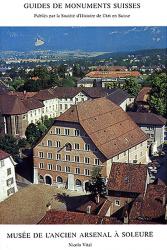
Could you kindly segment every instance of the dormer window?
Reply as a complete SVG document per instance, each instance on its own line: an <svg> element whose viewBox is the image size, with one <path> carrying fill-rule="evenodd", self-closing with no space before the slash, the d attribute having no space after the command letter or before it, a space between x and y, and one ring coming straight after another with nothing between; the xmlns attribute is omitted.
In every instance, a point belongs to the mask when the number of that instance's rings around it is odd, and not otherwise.
<svg viewBox="0 0 167 250"><path fill-rule="evenodd" d="M71 151L72 149L72 145L70 143L66 143L65 146L65 150L67 151Z"/></svg>

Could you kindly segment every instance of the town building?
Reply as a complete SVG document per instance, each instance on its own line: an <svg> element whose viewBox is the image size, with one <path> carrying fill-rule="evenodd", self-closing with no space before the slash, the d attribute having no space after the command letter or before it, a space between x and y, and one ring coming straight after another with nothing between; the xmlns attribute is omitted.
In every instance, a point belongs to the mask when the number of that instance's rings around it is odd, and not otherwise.
<svg viewBox="0 0 167 250"><path fill-rule="evenodd" d="M91 177L92 170L97 167L101 168L103 177L109 177L113 162L141 163L143 164L147 163L147 136L133 121L122 108L118 106L105 97L78 103L56 118L53 125L41 139L33 149L34 163L34 183L38 183L40 182L57 186L58 187L66 187L72 190L86 190L89 181Z"/></svg>
<svg viewBox="0 0 167 250"><path fill-rule="evenodd" d="M131 77L141 78L141 73L137 71L128 71L122 70L124 71L92 71L87 74L86 73L86 77L88 77L94 80L101 80L102 82L102 87L106 88L108 83L109 84L115 82L119 82L120 86L122 86L124 81L127 79L129 79Z"/></svg>
<svg viewBox="0 0 167 250"><path fill-rule="evenodd" d="M73 105L77 103L85 101L89 99L93 99L101 97L106 96L112 101L126 110L129 105L133 105L134 97L130 96L127 92L120 89L114 89L92 88L74 88L56 87L58 88L41 90L38 92L10 92L0 95L0 122L1 120L0 134L9 134L20 137L25 137L25 133L27 126L31 123L36 123L46 116L50 118L57 117L63 113Z"/></svg>
<svg viewBox="0 0 167 250"><path fill-rule="evenodd" d="M124 221L124 214L126 207L132 204L135 199L141 194L144 195L147 189L147 185L149 182L149 177L147 165L140 164L124 163L112 163L111 171L107 182L107 186L108 194L104 197L96 197L92 196L80 206L75 211L86 213L94 214L100 216L114 217L120 220Z"/></svg>
<svg viewBox="0 0 167 250"><path fill-rule="evenodd" d="M143 87L140 91L135 100L135 105L136 103L137 109L138 111L147 110L149 110L149 98L151 90L151 87Z"/></svg>
<svg viewBox="0 0 167 250"><path fill-rule="evenodd" d="M0 202L4 200L16 192L17 192L17 188L15 176L15 163L12 157L7 153L1 150L0 151Z"/></svg>
<svg viewBox="0 0 167 250"><path fill-rule="evenodd" d="M164 183L160 183L150 184L147 186L147 190L145 196L141 195L137 197L132 206L128 216L129 218L130 223L137 224L142 224L145 220L149 223L160 224L166 224L167 218L167 187Z"/></svg>
<svg viewBox="0 0 167 250"><path fill-rule="evenodd" d="M159 148L161 150L164 142L165 128L166 122L167 120L163 117L160 115L159 115L152 113L134 112L128 112L128 114L145 133L149 136L148 141L148 147L152 146L151 147L151 149L153 154L157 152Z"/></svg>

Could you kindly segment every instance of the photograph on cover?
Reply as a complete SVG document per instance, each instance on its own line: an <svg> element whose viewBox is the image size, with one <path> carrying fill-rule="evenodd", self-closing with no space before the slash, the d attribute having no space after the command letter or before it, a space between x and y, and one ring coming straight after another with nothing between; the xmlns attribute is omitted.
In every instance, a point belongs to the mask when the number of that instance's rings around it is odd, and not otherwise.
<svg viewBox="0 0 167 250"><path fill-rule="evenodd" d="M166 69L167 27L138 26L116 27L77 27L0 27L0 224L166 224L167 218L167 129L166 125L167 111L167 82Z"/></svg>

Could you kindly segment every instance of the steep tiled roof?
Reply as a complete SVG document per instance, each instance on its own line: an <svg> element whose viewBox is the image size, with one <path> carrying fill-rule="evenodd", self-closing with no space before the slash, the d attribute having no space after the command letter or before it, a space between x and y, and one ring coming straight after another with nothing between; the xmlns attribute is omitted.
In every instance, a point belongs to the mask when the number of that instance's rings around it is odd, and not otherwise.
<svg viewBox="0 0 167 250"><path fill-rule="evenodd" d="M34 98L27 98L23 99L20 97L16 95L15 95L3 94L5 95L0 95L0 112L1 114L10 115L15 115L24 114L28 112L30 110L40 108L44 106L40 101Z"/></svg>
<svg viewBox="0 0 167 250"><path fill-rule="evenodd" d="M103 204L98 213L99 216L106 216L106 214L112 203L110 202L112 201L106 200Z"/></svg>
<svg viewBox="0 0 167 250"><path fill-rule="evenodd" d="M163 185L159 185L149 184L147 188L147 191L144 197L142 196L137 198L135 202L133 204L130 214L130 219L155 219L165 215L165 205L167 197L167 187Z"/></svg>
<svg viewBox="0 0 167 250"><path fill-rule="evenodd" d="M5 96L5 94L0 96L0 112L1 114L12 115L23 114L27 112L28 111L24 104L22 100L16 96L11 96L6 94Z"/></svg>
<svg viewBox="0 0 167 250"><path fill-rule="evenodd" d="M122 78L133 77L137 77L141 76L140 72L136 71L91 71L93 72L89 72L86 76L86 77L97 78L119 78L124 77Z"/></svg>
<svg viewBox="0 0 167 250"><path fill-rule="evenodd" d="M120 89L115 89L115 91L114 91L110 93L109 92L108 99L109 99L118 105L119 105L128 98L132 98L132 96L128 94L128 92L124 90Z"/></svg>
<svg viewBox="0 0 167 250"><path fill-rule="evenodd" d="M165 125L167 120L163 117L159 115L153 114L155 113L151 113L135 112L127 112L128 114L134 121L135 122L139 125L158 125L162 126Z"/></svg>
<svg viewBox="0 0 167 250"><path fill-rule="evenodd" d="M146 102L147 104L149 96L149 95L151 91L151 87L143 87L140 91L137 97L136 98L136 102Z"/></svg>
<svg viewBox="0 0 167 250"><path fill-rule="evenodd" d="M6 152L0 149L0 160L2 160L9 157L11 155Z"/></svg>
<svg viewBox="0 0 167 250"><path fill-rule="evenodd" d="M87 212L88 205L89 206L91 207L90 211L91 209L91 214L98 214L99 211L102 206L106 200L106 198L100 197L99 199L99 203L96 203L95 199L93 199L93 198L89 200L79 207L78 206L77 211L85 213Z"/></svg>
<svg viewBox="0 0 167 250"><path fill-rule="evenodd" d="M83 128L89 136L96 146L107 159L109 159L135 146L144 141L148 138L147 136L120 107L115 104L106 98L97 98L99 99L90 100L83 102L73 106L64 113L59 116L55 121L55 123L58 121L65 121L71 122L75 121L79 123Z"/></svg>
<svg viewBox="0 0 167 250"><path fill-rule="evenodd" d="M107 185L108 190L112 190L116 191L140 193L144 193L146 185L147 175L147 166L145 165L140 164L120 163L113 163L111 167L111 170L109 178Z"/></svg>
<svg viewBox="0 0 167 250"><path fill-rule="evenodd" d="M39 222L38 224L121 224L121 222L114 218L102 217L95 215L80 213L76 212L62 211L51 210L46 213L46 214Z"/></svg>

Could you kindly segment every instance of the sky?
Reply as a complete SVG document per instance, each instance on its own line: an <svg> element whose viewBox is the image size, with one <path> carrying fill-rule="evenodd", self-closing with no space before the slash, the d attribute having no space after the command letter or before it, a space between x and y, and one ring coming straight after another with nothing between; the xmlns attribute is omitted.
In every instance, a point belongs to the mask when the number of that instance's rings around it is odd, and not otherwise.
<svg viewBox="0 0 167 250"><path fill-rule="evenodd" d="M30 51L31 50L59 50L57 51L66 50L74 50L91 51L108 52L131 51L143 49L163 48L167 48L167 27L0 27L0 50Z"/></svg>

